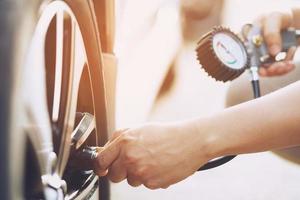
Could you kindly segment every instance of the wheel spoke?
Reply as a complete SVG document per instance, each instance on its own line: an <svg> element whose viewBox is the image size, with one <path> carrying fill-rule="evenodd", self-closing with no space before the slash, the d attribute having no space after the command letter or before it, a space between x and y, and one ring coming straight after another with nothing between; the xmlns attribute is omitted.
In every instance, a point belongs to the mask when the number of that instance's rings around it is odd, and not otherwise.
<svg viewBox="0 0 300 200"><path fill-rule="evenodd" d="M62 76L63 78L61 82L61 91L59 108L58 115L57 125L60 130L60 136L61 138L58 158L57 173L62 177L67 162L69 153L70 145L70 137L73 130L76 108L76 104L74 108L73 102L76 101L76 96L74 96L73 85L73 77L74 68L73 70L74 44L74 25L72 19L67 15L63 15L63 31L62 35L63 39L59 41L63 41L62 47ZM58 32L57 35L61 35ZM59 58L57 58L59 63Z"/></svg>
<svg viewBox="0 0 300 200"><path fill-rule="evenodd" d="M73 25L72 20L69 15L64 15L62 20L64 21L63 23L62 40L57 40L57 43L61 42L63 43L58 45L62 47L62 56L61 60L62 68L62 76L63 78L61 82L61 90L59 109L58 113L57 126L59 130L60 140L59 152L58 157L57 167L56 172L62 177L68 158L69 154L70 144L70 136L72 132L74 123L71 110L72 106L71 101L72 103L73 92L72 88L73 82L73 74L72 63L74 43L73 40ZM58 63L60 63L59 58L56 58ZM58 32L57 35L61 35Z"/></svg>
<svg viewBox="0 0 300 200"><path fill-rule="evenodd" d="M87 58L86 60L86 55L83 41L81 33L79 27L74 20L73 24L74 44L74 49L73 47L74 53L73 61L74 75L74 79L73 90L78 92L79 91L79 87L80 79L82 75L83 69L85 65Z"/></svg>
<svg viewBox="0 0 300 200"><path fill-rule="evenodd" d="M62 77L63 61L63 53L64 33L64 12L61 10L59 10L56 15L56 55L55 72L54 93L53 102L52 121L55 122L58 120L59 114L61 94Z"/></svg>
<svg viewBox="0 0 300 200"><path fill-rule="evenodd" d="M58 174L62 175L66 166L68 159L70 151L71 139L71 135L73 131L76 114L78 96L80 80L85 63L86 57L84 52L84 48L81 34L76 22L75 21L65 17L64 20L64 29L67 30L64 34L63 45L63 59L62 61L63 69L68 68L68 73L69 77L68 84L68 93L67 98L62 107L62 102L61 104L59 114L58 121L62 120L63 129L61 135L62 140L61 141L60 150L58 158ZM62 88L64 84L62 80Z"/></svg>

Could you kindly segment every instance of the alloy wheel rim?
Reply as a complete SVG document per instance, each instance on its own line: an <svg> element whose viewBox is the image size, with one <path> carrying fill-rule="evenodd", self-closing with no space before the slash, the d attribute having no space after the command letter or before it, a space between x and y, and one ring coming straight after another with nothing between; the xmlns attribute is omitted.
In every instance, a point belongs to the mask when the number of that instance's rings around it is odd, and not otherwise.
<svg viewBox="0 0 300 200"><path fill-rule="evenodd" d="M83 134L85 137L83 141L76 143L78 149L93 131L95 132L95 119L93 114L85 113L79 123L75 126L78 98L82 76L87 65L87 58L82 35L75 16L69 6L62 1L54 1L45 7L37 24L29 50L24 71L25 76L24 81L23 91L31 91L23 94L25 105L25 129L30 141L32 142L37 155L38 162L41 169L42 178L45 196L49 187L56 190L60 191L57 197L61 196L62 191L71 198L75 198L80 191L76 191L71 194L66 194L65 182L62 180L68 161L71 149L72 139L78 130L82 131L87 124L81 123L88 116L91 120L89 121L88 128ZM49 33L50 26L55 24L55 45L54 45L55 58L52 62L55 76L49 81L47 73L47 60L49 57L46 50L48 41L46 41ZM95 184L97 178L92 174L88 179L91 184ZM56 134L58 139L56 140L54 134ZM49 88L51 89L49 98Z"/></svg>

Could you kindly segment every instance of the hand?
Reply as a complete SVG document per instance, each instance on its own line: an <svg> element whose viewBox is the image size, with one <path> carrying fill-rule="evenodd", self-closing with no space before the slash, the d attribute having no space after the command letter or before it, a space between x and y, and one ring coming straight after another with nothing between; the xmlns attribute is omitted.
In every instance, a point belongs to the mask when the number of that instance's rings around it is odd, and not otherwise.
<svg viewBox="0 0 300 200"><path fill-rule="evenodd" d="M98 175L103 176L108 168L108 177L111 181L116 183L126 179L130 185L136 187L143 184L150 189L166 188L172 184L176 183L182 180L196 172L198 168L209 160L204 151L199 143L204 143L205 139L198 137L201 136L191 124L186 122L184 123L163 125L161 124L154 124L146 125L136 129L130 129L123 131L116 132L110 142L106 144L104 150L100 152L97 158L97 167L95 171Z"/></svg>
<svg viewBox="0 0 300 200"><path fill-rule="evenodd" d="M285 29L291 26L293 22L293 18L291 14L278 12L274 12L272 13L261 17L256 21L262 28L264 39L268 48L270 55L275 57L282 49L281 30ZM292 60L297 47L293 47L289 49L285 60L278 62L276 62L270 65L261 67L260 70L260 76L276 76L283 75L293 70L295 67Z"/></svg>

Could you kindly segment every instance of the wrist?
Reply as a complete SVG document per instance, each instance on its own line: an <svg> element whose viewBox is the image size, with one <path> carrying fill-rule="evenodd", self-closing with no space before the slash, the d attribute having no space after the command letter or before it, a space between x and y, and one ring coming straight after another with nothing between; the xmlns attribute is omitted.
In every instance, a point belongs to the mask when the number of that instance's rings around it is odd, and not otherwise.
<svg viewBox="0 0 300 200"><path fill-rule="evenodd" d="M199 156L204 156L207 160L211 160L218 157L227 155L226 150L226 145L227 145L223 137L222 136L222 130L217 128L219 127L214 123L216 121L211 118L205 118L198 120L195 124L195 129L197 141L198 145L199 144L197 149L198 151Z"/></svg>

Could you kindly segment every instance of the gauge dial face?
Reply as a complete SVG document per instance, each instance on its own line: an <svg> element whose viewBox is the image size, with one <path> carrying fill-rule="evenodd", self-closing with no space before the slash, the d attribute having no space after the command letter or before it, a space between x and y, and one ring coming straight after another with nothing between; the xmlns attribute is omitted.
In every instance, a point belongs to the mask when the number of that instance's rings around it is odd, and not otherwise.
<svg viewBox="0 0 300 200"><path fill-rule="evenodd" d="M234 69L241 69L246 65L247 61L247 54L245 49L241 41L233 35L229 33L225 32L221 32L216 34L215 34L213 38L213 48L217 56L222 63L228 67Z"/></svg>

